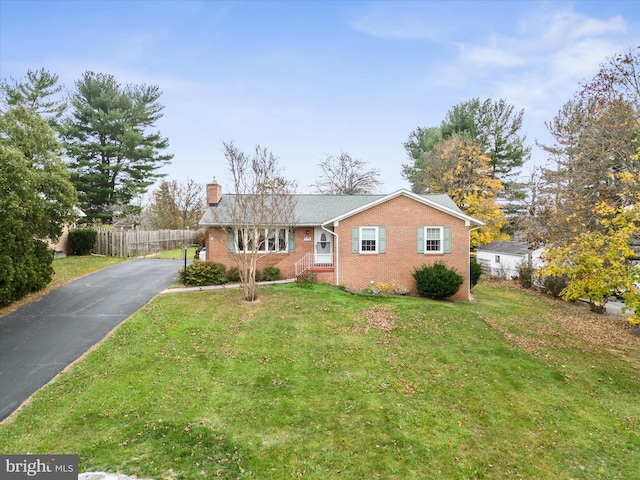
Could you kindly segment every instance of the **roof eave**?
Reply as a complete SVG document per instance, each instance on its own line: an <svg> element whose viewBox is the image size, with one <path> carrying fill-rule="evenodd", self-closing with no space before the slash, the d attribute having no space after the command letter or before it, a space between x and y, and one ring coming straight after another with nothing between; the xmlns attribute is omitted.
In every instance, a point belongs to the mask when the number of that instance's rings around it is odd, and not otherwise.
<svg viewBox="0 0 640 480"><path fill-rule="evenodd" d="M326 225L332 223L337 222L378 205L392 199L402 195L406 196L421 203L428 205L438 210L465 221L465 226L470 226L474 225L480 227L486 225L482 221L453 210L407 190L405 189L401 189L397 191L357 208L343 214L337 217L325 221L322 225Z"/></svg>

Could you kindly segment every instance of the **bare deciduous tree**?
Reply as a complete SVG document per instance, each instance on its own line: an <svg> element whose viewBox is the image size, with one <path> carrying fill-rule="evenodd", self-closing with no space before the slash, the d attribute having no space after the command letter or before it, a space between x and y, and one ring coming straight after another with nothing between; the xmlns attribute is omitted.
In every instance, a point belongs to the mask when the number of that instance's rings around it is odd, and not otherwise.
<svg viewBox="0 0 640 480"><path fill-rule="evenodd" d="M239 150L232 142L223 142L223 149L233 181L234 195L225 197L214 211L216 221L224 231L223 238L228 238L231 252L239 269L245 300L254 302L257 298L256 283L257 262L260 258L271 253L288 250L294 234L293 227L296 223L295 212L295 182L287 180L282 176L277 157L266 149L256 146L254 154L250 156Z"/></svg>
<svg viewBox="0 0 640 480"><path fill-rule="evenodd" d="M348 153L341 153L338 158L328 155L319 165L323 173L311 186L315 188L318 193L338 195L351 195L375 193L382 184L378 178L380 172L376 169L366 170L366 164L363 160L353 159Z"/></svg>
<svg viewBox="0 0 640 480"><path fill-rule="evenodd" d="M196 228L205 208L204 186L189 178L183 185L174 180L162 182L158 189L154 191L152 201L149 208L151 215L151 220L153 228L172 229L179 229Z"/></svg>
<svg viewBox="0 0 640 480"><path fill-rule="evenodd" d="M524 212L518 218L517 230L521 233L523 239L531 247L537 248L545 244L546 240L546 230L541 228L540 216L541 217L547 214L548 200L542 193L545 186L542 176L542 169L539 167L533 167L529 172L528 180L525 184L527 193L522 205Z"/></svg>
<svg viewBox="0 0 640 480"><path fill-rule="evenodd" d="M547 126L554 140L551 145L540 145L548 155L550 167L543 170L544 187L541 192L547 203L546 215L538 218L541 222L540 230L547 233L549 242L562 245L574 239L584 232L605 231L607 226L602 222L618 214L619 209L636 208L640 194L639 168L640 141L640 49L607 59L596 76L577 93L574 99L568 101ZM607 205L614 210L602 209L601 205Z"/></svg>

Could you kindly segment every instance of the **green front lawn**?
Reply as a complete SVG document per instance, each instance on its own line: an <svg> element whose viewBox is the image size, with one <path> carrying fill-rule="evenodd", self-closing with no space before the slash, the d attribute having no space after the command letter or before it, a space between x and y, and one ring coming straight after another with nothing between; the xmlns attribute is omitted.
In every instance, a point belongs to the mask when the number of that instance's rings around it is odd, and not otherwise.
<svg viewBox="0 0 640 480"><path fill-rule="evenodd" d="M357 297L323 284L307 288L291 284L260 288L260 302L242 303L240 289L160 295L116 330L106 341L40 392L19 413L0 426L1 453L78 453L81 471L109 471L153 479L242 478L271 479L411 479L448 478L632 479L640 470L640 340L625 333L622 319L594 315L578 306L555 301L514 288L480 285L474 289L474 303L451 303L401 297Z"/></svg>
<svg viewBox="0 0 640 480"><path fill-rule="evenodd" d="M169 250L164 250L157 253L155 257L159 258L174 259L179 259L184 260L185 250L186 249L181 248L177 249ZM193 260L197 249L197 247L187 247L187 261Z"/></svg>

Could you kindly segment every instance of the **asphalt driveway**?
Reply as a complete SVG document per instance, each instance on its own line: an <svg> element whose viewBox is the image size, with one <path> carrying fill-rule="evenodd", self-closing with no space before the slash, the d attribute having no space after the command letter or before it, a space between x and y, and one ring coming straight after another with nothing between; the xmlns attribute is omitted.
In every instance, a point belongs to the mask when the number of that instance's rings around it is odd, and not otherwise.
<svg viewBox="0 0 640 480"><path fill-rule="evenodd" d="M138 259L104 269L53 290L36 301L32 302L5 316L0 318L0 421L7 417L37 390L48 383L52 378L103 338L118 325L176 280L182 264L181 260L151 259Z"/></svg>

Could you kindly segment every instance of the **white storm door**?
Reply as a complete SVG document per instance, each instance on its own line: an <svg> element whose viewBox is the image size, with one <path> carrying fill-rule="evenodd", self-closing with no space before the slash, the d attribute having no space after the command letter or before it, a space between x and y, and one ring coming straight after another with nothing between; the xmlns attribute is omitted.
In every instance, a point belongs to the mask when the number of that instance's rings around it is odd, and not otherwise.
<svg viewBox="0 0 640 480"><path fill-rule="evenodd" d="M315 265L332 265L332 243L333 235L318 227L316 227L314 231L314 250L315 254L314 261Z"/></svg>

